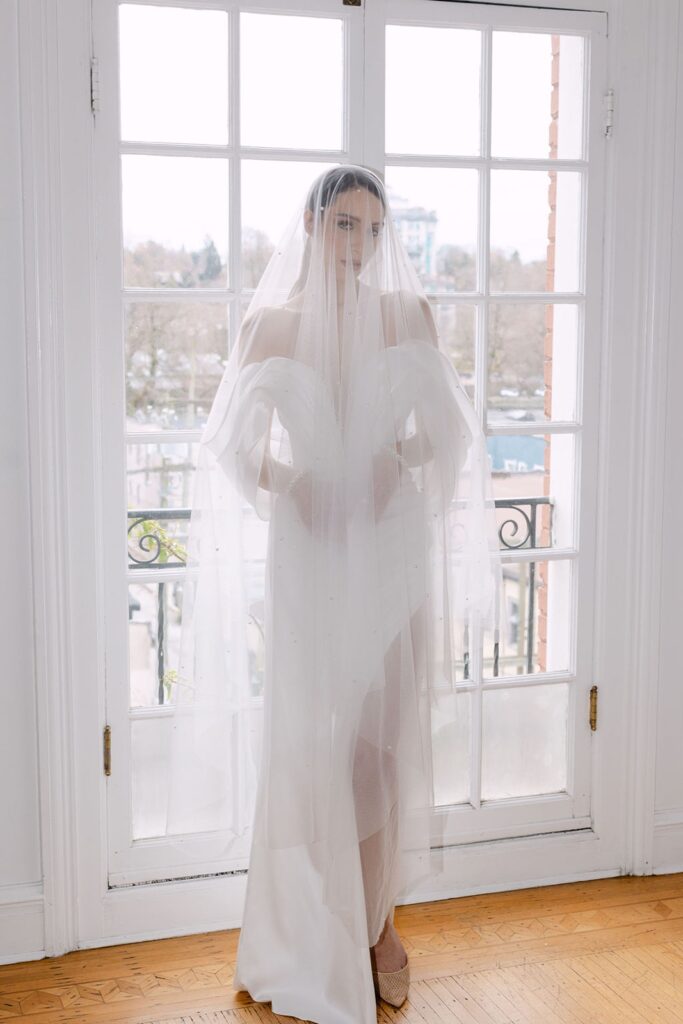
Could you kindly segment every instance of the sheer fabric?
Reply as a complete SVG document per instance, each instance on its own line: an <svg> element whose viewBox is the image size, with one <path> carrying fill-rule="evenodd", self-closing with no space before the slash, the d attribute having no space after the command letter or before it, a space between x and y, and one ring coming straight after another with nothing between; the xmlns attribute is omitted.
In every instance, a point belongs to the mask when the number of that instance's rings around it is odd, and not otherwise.
<svg viewBox="0 0 683 1024"><path fill-rule="evenodd" d="M434 802L430 718L432 702L462 679L460 656L483 628L496 630L500 563L485 437L452 363L441 349L430 308L392 220L382 181L372 171L348 164L319 176L299 205L251 300L220 384L200 445L190 526L189 565L192 582L185 587L180 665L174 696L167 835L216 831L216 854L229 854L231 841L251 829L249 874L234 986L272 1003L274 1011L328 1024L368 1024L377 1017L368 955L398 897L430 872L430 812ZM253 516L268 523L264 623L266 664L262 711L253 691L247 641L252 581L258 568L248 547Z"/></svg>

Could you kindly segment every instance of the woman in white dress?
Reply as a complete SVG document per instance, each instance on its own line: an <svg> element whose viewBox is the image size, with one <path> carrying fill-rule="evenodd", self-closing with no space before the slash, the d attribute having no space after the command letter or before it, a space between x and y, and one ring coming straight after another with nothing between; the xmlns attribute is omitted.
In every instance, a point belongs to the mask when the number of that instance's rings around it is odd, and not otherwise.
<svg viewBox="0 0 683 1024"><path fill-rule="evenodd" d="M441 350L431 310L395 228L380 177L366 168L346 164L319 175L290 224L249 305L202 437L190 529L190 562L197 580L192 607L184 608L182 653L178 684L169 825L186 823L180 806L192 799L195 828L203 807L230 836L252 828L246 898L233 984L279 1013L325 1024L369 1024L376 1020L376 996L399 1006L408 992L409 965L392 920L396 901L435 867L430 850L432 787L431 706L456 686L456 667L484 628L494 627L500 568L485 436L450 361ZM248 519L254 512L268 524L264 627L266 660L261 726L255 728L246 639L249 604Z"/></svg>

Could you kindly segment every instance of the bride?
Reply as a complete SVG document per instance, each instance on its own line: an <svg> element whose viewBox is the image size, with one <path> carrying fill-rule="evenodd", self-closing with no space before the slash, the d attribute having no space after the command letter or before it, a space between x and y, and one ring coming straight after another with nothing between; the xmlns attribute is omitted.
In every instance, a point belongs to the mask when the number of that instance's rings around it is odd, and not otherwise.
<svg viewBox="0 0 683 1024"><path fill-rule="evenodd" d="M409 961L392 921L396 901L433 870L429 826L433 804L430 710L441 693L454 692L457 665L486 628L495 625L500 569L485 437L450 360L441 350L431 310L392 220L382 180L367 168L344 164L317 177L273 255L247 310L201 440L188 545L195 589L184 607L180 667L176 688L168 831L219 828L234 838L252 829L246 895L233 986L272 1004L273 1012L327 1024L368 1024L375 1021L377 995L398 1007L408 995ZM248 533L253 512L269 525L265 569L265 666L262 721L257 727L247 653L248 593L255 566Z"/></svg>

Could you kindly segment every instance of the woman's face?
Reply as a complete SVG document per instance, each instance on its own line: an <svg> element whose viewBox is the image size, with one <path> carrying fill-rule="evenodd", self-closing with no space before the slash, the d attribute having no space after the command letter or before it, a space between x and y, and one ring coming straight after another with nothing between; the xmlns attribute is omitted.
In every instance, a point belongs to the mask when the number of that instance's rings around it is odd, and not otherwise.
<svg viewBox="0 0 683 1024"><path fill-rule="evenodd" d="M363 266L372 255L378 246L383 226L384 210L381 200L366 188L358 186L339 194L333 203L324 210L321 227L325 255L333 262L337 280L343 281L349 268L357 278ZM305 228L310 235L313 231L313 213L307 210L305 216Z"/></svg>

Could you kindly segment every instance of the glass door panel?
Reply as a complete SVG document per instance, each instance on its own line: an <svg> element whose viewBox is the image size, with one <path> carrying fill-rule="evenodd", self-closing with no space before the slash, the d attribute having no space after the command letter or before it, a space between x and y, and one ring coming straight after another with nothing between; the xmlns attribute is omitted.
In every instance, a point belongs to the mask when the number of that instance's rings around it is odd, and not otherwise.
<svg viewBox="0 0 683 1024"><path fill-rule="evenodd" d="M362 79L362 13L329 0L301 0L294 8L245 3L212 10L190 0L186 4L102 1L110 30L103 33L102 68L118 81L118 102L100 112L98 135L117 171L111 175L110 215L100 227L113 270L105 285L103 336L121 355L122 377L109 389L107 419L120 430L111 440L110 465L123 465L126 510L111 510L112 534L125 532L124 545L112 545L106 578L120 580L108 648L109 678L128 682L112 690L109 713L117 768L110 778L111 885L216 870L211 850L229 847L216 840L216 824L207 820L207 835L188 836L184 851L165 841L169 708L175 701L183 595L194 584L186 566L190 507L198 444L246 304L299 198L317 174L341 160L361 162L362 154L348 149L361 116L353 83ZM260 729L264 665L263 607L267 525L247 509L244 540L251 559L249 657L252 672L255 734ZM250 840L235 842L221 868L245 869Z"/></svg>
<svg viewBox="0 0 683 1024"><path fill-rule="evenodd" d="M584 405L584 381L599 370L601 222L586 211L599 210L603 141L599 126L605 21L603 15L428 0L377 0L357 8L332 0L226 2L225 7L99 0L98 42L103 73L119 84L117 99L98 112L96 144L104 194L97 231L108 270L103 279L99 334L112 359L103 392L107 478L107 535L120 539L106 549L108 720L112 725L115 770L108 782L110 821L110 886L246 868L249 836L216 864L212 831L187 837L183 852L165 841L166 749L184 589L193 585L185 566L190 498L198 441L246 306L295 204L316 174L340 162L363 163L384 174L398 230L431 302L441 340L486 430L504 569L499 633L459 638L455 652L458 693L444 696L432 710L436 844L583 827L590 810L590 746L582 702L588 686L592 639L590 543L595 520L592 511L596 410ZM260 728L264 664L263 605L267 524L252 515L244 533L251 559L249 640L256 734Z"/></svg>
<svg viewBox="0 0 683 1024"><path fill-rule="evenodd" d="M586 351L586 338L599 339L600 319L587 320L600 282L588 272L600 245L601 227L588 222L589 191L603 164L598 65L605 20L586 13L413 0L387 0L372 11L372 30L383 35L374 82L382 82L383 97L369 98L378 133L366 132L374 166L384 165L391 204L405 244L431 302L441 339L486 429L504 570L498 632L461 638L456 655L459 695L445 695L433 712L436 831L441 842L467 842L493 828L499 836L557 828L584 827L587 804L572 797L585 792L590 763L588 722L581 701L591 681L579 674L593 639L587 614L580 633L576 603L590 600L590 567L582 557L580 528L593 487L587 463L581 376L595 366L595 350Z"/></svg>

